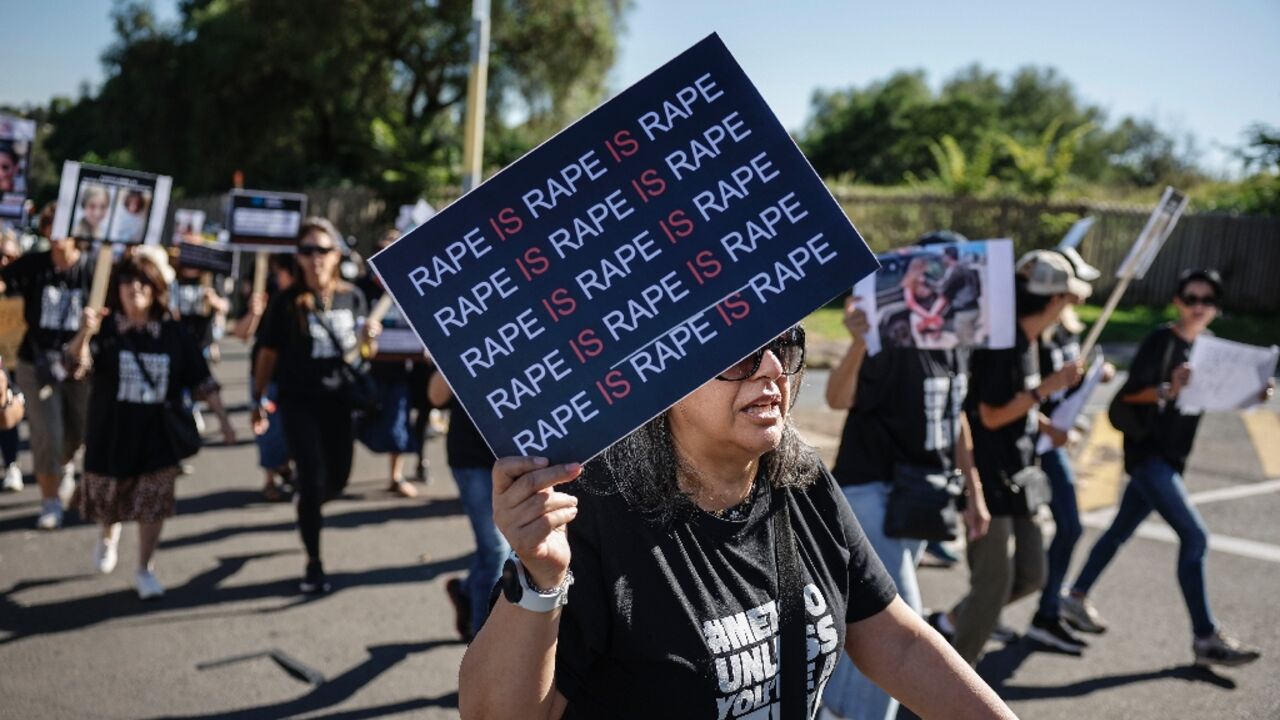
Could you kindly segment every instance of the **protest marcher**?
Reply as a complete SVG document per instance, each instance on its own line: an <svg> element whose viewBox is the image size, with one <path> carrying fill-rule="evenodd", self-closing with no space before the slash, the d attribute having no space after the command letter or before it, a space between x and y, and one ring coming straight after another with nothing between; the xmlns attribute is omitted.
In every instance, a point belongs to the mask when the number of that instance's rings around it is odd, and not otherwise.
<svg viewBox="0 0 1280 720"><path fill-rule="evenodd" d="M504 457L493 472L494 518L518 555L504 570L501 594L487 622L463 657L458 704L467 717L709 717L730 707L766 708L801 673L810 718L842 646L866 675L925 717L1014 717L995 694L897 595L893 583L818 457L803 445L787 419L804 357L802 329L793 328L734 365L583 467L576 463L548 466L545 457ZM575 480L565 493L555 487ZM758 673L743 667L754 659Z"/></svg>
<svg viewBox="0 0 1280 720"><path fill-rule="evenodd" d="M0 457L3 461L4 470L2 485L4 491L15 492L23 490L25 486L24 477L18 463L19 444L20 440L18 426L14 424L6 429L0 430ZM0 269L8 267L23 253L16 234L12 229L6 228L0 241ZM7 408L9 403L18 398L21 403L25 404L25 397L21 397L21 391L15 387L12 375L2 364L7 360L11 365L17 358L0 358L0 379L6 383L3 399L0 399L0 407ZM18 393L12 397L9 393Z"/></svg>
<svg viewBox="0 0 1280 720"><path fill-rule="evenodd" d="M83 440L90 387L82 372L68 356L65 346L79 330L93 275L93 263L88 253L82 252L74 238L51 239L49 251L26 254L0 270L0 291L23 296L27 330L20 347L16 381L26 396L29 437L35 475L41 491L42 503L36 526L42 529L56 529L62 525L63 503L70 498L75 486L74 457Z"/></svg>
<svg viewBox="0 0 1280 720"><path fill-rule="evenodd" d="M1041 433L1050 437L1053 447L1040 455L1040 465L1048 477L1051 488L1050 508L1056 529L1047 552L1046 579L1036 613L1027 632L1028 637L1054 648L1074 652L1079 649L1075 638L1063 632L1062 622L1080 632L1099 632L1100 629L1085 623L1073 623L1071 616L1061 617L1060 598L1062 587L1074 549L1083 533L1077 497L1075 478L1066 449L1073 430L1063 431L1049 425L1041 425ZM1085 329L1070 304L1061 313L1060 322L1040 335L1039 361L1042 372L1051 373L1059 371L1065 364L1084 360L1080 355L1080 334ZM1100 271L1087 264L1076 252L1063 255L1071 262L1075 276L1086 282L1092 282L1101 276ZM1046 398L1039 411L1045 417L1051 417L1056 407L1080 386L1075 386ZM1102 382L1108 382L1115 375L1115 367L1106 362L1102 371Z"/></svg>
<svg viewBox="0 0 1280 720"><path fill-rule="evenodd" d="M1077 623L1104 631L1106 624L1086 597L1120 547L1154 509L1179 536L1177 577L1192 624L1195 664L1239 666L1257 660L1261 653L1224 633L1210 611L1205 570L1209 534L1202 518L1190 501L1182 475L1198 428L1201 413L1186 413L1178 404L1178 396L1190 379L1192 369L1186 363L1192 344L1200 335L1211 334L1207 327L1217 316L1223 281L1215 270L1186 270L1179 278L1173 299L1179 319L1154 331L1141 343L1130 367L1130 373L1119 393L1119 402L1133 406L1136 427L1124 428L1124 466L1129 479L1112 523L1094 545L1068 596L1062 599L1063 614ZM1264 402L1274 393L1274 380L1259 392Z"/></svg>
<svg viewBox="0 0 1280 720"><path fill-rule="evenodd" d="M172 286L172 308L179 322L186 328L189 335L198 342L203 353L209 358L209 350L214 342L213 324L215 316L220 313L225 313L229 308L229 302L219 294L214 286L202 282L203 271L197 268L178 267L176 278Z"/></svg>
<svg viewBox="0 0 1280 720"><path fill-rule="evenodd" d="M916 570L926 541L887 536L885 528L891 486L899 470L947 474L955 467L965 475L965 518L970 541L982 536L990 519L972 458L969 426L961 407L967 391L968 348L947 351L887 348L868 358L865 336L871 327L866 315L851 297L845 306L845 324L853 339L840 364L830 374L826 389L827 404L835 410L849 410L832 473L875 552L887 570L904 602L919 615L923 608ZM896 719L900 705L842 656L823 697L824 718Z"/></svg>
<svg viewBox="0 0 1280 720"><path fill-rule="evenodd" d="M270 298L294 285L299 271L294 255L286 253L277 253L270 256L268 263L269 275L264 293L249 298L245 314L237 321L232 334L243 341L251 342L249 383L253 384L260 344L258 338L261 322ZM282 419L277 413L262 431L254 434L259 466L264 472L263 497L268 501L274 502L291 497L293 490L293 473L284 434ZM275 412L275 404L278 399L278 387L272 380L258 402L268 414Z"/></svg>
<svg viewBox="0 0 1280 720"><path fill-rule="evenodd" d="M298 262L301 270L298 281L272 298L261 323L254 381L252 420L256 432L266 432L271 422L261 401L273 379L278 388L277 414L283 421L286 444L294 462L298 526L308 559L300 590L306 594L328 592L329 586L321 560L322 503L340 496L349 478L353 459L354 431L352 388L348 384L348 359L357 356L363 344L370 347L380 328L373 322L362 323L368 311L363 292L338 277L343 247L341 236L329 221L319 218L308 218L300 227L297 243Z"/></svg>
<svg viewBox="0 0 1280 720"><path fill-rule="evenodd" d="M421 441L416 439L415 424L412 417L414 405L411 395L414 367L419 362L403 359L380 360L373 357L370 372L377 385L380 401L380 412L372 418L364 418L359 429L359 439L371 452L389 455L389 490L407 498L417 497L418 491L404 475L404 460L406 454L417 452L421 449ZM367 272L357 284L372 307L384 294L385 290L374 273ZM382 321L383 328L401 327L406 324L394 303ZM399 239L399 231L391 230L380 239L377 245L379 251Z"/></svg>
<svg viewBox="0 0 1280 720"><path fill-rule="evenodd" d="M109 287L105 312L85 308L80 330L70 345L76 358L88 352L93 375L86 440L84 482L75 495L75 506L84 518L101 526L93 557L96 570L108 574L115 568L121 523L129 520L139 524L139 561L134 583L143 600L163 596L164 588L154 574L153 557L165 519L175 513L175 480L181 473L182 455L170 440L169 422L173 422L169 407L182 406L184 391L205 399L218 416L225 443L234 444L235 436L218 393L219 388L196 344L168 312L168 284L159 267L147 256L134 256L115 266Z"/></svg>
<svg viewBox="0 0 1280 720"><path fill-rule="evenodd" d="M1062 369L1041 378L1037 342L1044 331L1059 321L1061 311L1073 301L1090 296L1092 287L1076 277L1070 263L1058 253L1034 251L1018 261L1015 279L1015 299L1018 328L1013 349L976 349L970 364L970 385L965 405L973 436L975 460L992 517L987 534L966 546L970 574L969 593L948 613L937 613L931 620L944 635L950 635L961 657L976 665L1005 605L1043 588L1045 569L1043 531L1035 517L1039 504L1048 500L1048 480L1036 463L1034 443L1044 421L1037 408L1049 396L1074 385L1082 375L1079 361L1066 363Z"/></svg>
<svg viewBox="0 0 1280 720"><path fill-rule="evenodd" d="M471 640L485 623L489 614L489 598L511 548L496 524L492 498L495 456L462 406L457 402L443 376L438 372L433 374L429 382L429 398L432 405L450 408L450 420L446 440L446 456L462 502L471 525L476 548L466 578L449 578L445 588L455 611L455 626L463 640Z"/></svg>

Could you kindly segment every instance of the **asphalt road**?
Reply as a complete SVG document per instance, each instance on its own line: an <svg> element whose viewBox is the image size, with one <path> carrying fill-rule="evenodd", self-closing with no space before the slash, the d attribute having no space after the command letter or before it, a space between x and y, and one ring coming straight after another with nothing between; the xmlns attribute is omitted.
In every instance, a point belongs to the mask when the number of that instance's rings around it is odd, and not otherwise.
<svg viewBox="0 0 1280 720"><path fill-rule="evenodd" d="M194 460L196 472L179 480L179 515L166 526L156 572L170 590L163 601L143 604L131 589L137 536L126 527L119 568L110 576L95 575L89 565L96 529L79 523L50 534L33 530L39 495L32 484L23 493L0 496L0 718L281 718L457 717L456 672L464 648L454 634L443 582L465 568L473 542L437 439L430 448L435 480L416 501L389 495L384 460L360 449L348 495L326 507L324 554L336 589L326 597L306 601L295 592L304 563L290 505L261 503L253 446L209 447ZM1265 433L1256 441L1234 415L1207 420L1187 482L1202 498L1201 511L1213 532L1232 541L1210 552L1209 575L1214 612L1230 630L1264 648L1264 660L1248 668L1215 674L1192 669L1189 630L1173 572L1177 546L1163 538L1156 523L1125 547L1096 589L1095 600L1114 627L1080 659L1034 651L1024 643L992 649L980 669L1024 718L1280 718L1280 537L1275 520L1280 510L1280 474L1259 444L1280 442ZM812 375L797 416L813 443L830 455L840 418L820 409L821 375ZM922 569L925 603L945 607L965 588L964 570ZM242 407L246 396L244 355L233 347L219 369L230 404ZM1034 608L1028 599L1006 610L1006 622L1023 628ZM247 414L234 414L237 429L247 437ZM1099 532L1090 528L1076 561Z"/></svg>

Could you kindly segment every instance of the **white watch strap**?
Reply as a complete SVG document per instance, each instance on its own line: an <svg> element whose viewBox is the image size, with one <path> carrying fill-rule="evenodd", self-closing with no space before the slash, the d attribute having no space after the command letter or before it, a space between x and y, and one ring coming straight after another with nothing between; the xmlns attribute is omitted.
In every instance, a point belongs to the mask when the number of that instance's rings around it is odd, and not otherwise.
<svg viewBox="0 0 1280 720"><path fill-rule="evenodd" d="M571 571L567 572L565 579L559 587L549 590L541 590L533 587L529 580L527 571L517 556L513 553L510 559L517 565L517 576L523 590L520 600L516 605L529 611L543 613L549 612L567 604L569 587L573 584L574 579Z"/></svg>

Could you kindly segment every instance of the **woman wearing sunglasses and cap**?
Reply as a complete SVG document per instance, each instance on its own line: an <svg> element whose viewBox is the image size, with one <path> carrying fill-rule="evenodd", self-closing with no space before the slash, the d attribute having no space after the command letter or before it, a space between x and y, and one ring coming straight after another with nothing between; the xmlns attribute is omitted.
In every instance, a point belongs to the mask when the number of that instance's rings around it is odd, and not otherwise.
<svg viewBox="0 0 1280 720"><path fill-rule="evenodd" d="M989 687L902 601L833 480L813 451L802 444L788 418L804 362L804 331L795 327L734 365L587 464L549 465L543 457L500 458L493 471L494 518L516 554L505 569L494 609L466 653L461 667L459 701L463 718L661 717L665 718L772 717L810 717L842 649L850 654L866 674L925 717L1013 717Z"/></svg>
<svg viewBox="0 0 1280 720"><path fill-rule="evenodd" d="M254 381L252 420L255 433L264 434L271 422L260 401L273 381L278 389L277 411L283 419L285 440L296 467L298 525L308 559L300 590L308 594L325 592L330 588L320 558L321 504L342 494L351 472L354 444L353 409L343 386L344 364L363 345L370 347L381 326L364 320L369 311L362 291L340 278L339 271L343 246L341 236L330 222L321 218L309 218L302 223L296 243L300 280L272 298L260 327Z"/></svg>
<svg viewBox="0 0 1280 720"><path fill-rule="evenodd" d="M1180 276L1173 300L1179 319L1158 328L1141 343L1132 363L1129 376L1119 392L1121 402L1147 409L1142 436L1124 435L1124 467L1130 478L1113 522L1095 544L1069 595L1063 598L1062 606L1104 630L1106 626L1086 596L1121 546L1154 509L1180 537L1177 576L1191 618L1195 664L1237 666L1256 661L1261 653L1224 634L1209 609L1205 571L1208 531L1201 517L1190 501L1182 476L1198 428L1200 413L1186 414L1178 405L1178 396L1190 379L1191 369L1187 362L1192 344L1216 317L1222 290L1221 278L1215 270L1187 270ZM1261 399L1268 400L1274 391L1274 381L1261 390Z"/></svg>

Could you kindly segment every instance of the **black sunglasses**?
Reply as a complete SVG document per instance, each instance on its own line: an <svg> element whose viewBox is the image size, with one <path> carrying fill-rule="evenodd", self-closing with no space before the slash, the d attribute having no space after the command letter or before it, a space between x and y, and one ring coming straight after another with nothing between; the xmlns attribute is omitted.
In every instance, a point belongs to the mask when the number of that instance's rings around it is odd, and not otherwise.
<svg viewBox="0 0 1280 720"><path fill-rule="evenodd" d="M336 246L302 245L297 248L297 253L302 256L323 255L327 254L336 250Z"/></svg>
<svg viewBox="0 0 1280 720"><path fill-rule="evenodd" d="M1199 305L1203 305L1209 307L1217 307L1218 300L1212 295L1206 296L1202 296L1190 294L1185 294L1180 296L1181 302L1185 305L1192 307Z"/></svg>
<svg viewBox="0 0 1280 720"><path fill-rule="evenodd" d="M736 363L715 378L718 380L732 382L744 381L754 376L761 366L765 351L771 351L782 366L782 376L792 376L798 374L804 366L805 352L805 334L802 327L796 327L784 333L772 341Z"/></svg>

